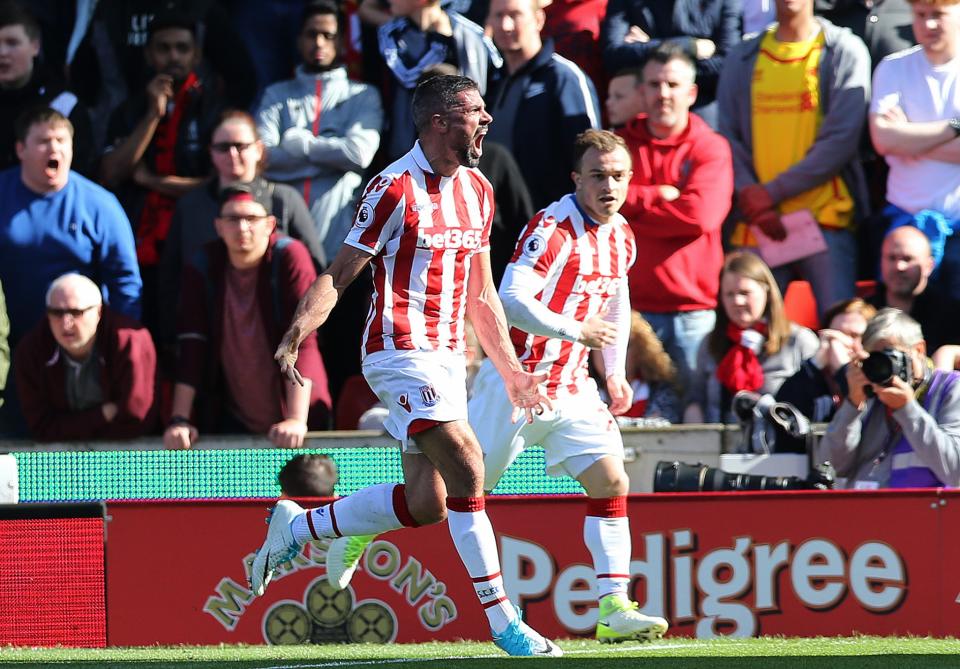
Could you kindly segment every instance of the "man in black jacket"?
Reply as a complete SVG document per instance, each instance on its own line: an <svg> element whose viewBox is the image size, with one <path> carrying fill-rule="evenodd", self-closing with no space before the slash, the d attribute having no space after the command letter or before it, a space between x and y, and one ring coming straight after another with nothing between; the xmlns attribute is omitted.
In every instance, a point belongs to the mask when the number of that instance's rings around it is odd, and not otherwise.
<svg viewBox="0 0 960 669"><path fill-rule="evenodd" d="M88 176L95 155L89 114L73 92L69 91L57 75L41 67L37 58L40 52L41 29L38 22L28 11L15 2L5 1L0 4L0 39L6 46L0 60L0 170L17 165L14 131L15 119L27 109L40 105L49 106L68 118L74 129L74 150L73 169Z"/></svg>
<svg viewBox="0 0 960 669"><path fill-rule="evenodd" d="M569 191L570 175L573 170L573 147L576 136L588 128L600 128L600 113L597 95L592 82L577 65L555 53L551 40L542 41L540 33L546 16L535 0L492 0L488 23L492 29L494 42L504 56L505 72L486 98L494 120L490 128L488 139L501 144L513 154L525 178L535 208L540 209L559 199Z"/></svg>

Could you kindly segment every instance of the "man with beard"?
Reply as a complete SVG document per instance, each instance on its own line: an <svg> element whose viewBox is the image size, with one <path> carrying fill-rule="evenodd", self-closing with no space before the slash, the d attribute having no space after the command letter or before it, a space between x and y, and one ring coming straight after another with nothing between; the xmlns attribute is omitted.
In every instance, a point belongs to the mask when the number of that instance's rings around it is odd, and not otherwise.
<svg viewBox="0 0 960 669"><path fill-rule="evenodd" d="M341 37L336 5L328 0L321 0L307 5L303 12L297 44L301 59L295 78L273 84L266 89L257 114L258 128L267 150L267 178L292 185L301 191L312 214L328 261L336 255L351 225L354 206L362 184L362 173L370 164L379 146L383 115L379 94L374 88L348 79L346 70L339 58Z"/></svg>
<svg viewBox="0 0 960 669"><path fill-rule="evenodd" d="M482 451L467 420L464 345L465 317L469 317L483 347L506 382L506 391L513 405L526 413L527 420L550 403L539 387L546 375L525 372L513 352L501 304L492 281L488 252L494 197L489 183L476 168L491 117L487 112L476 83L466 77L443 75L426 79L415 90L412 110L419 138L411 150L370 181L341 252L305 295L275 357L291 379L300 379L295 365L299 343L324 323L343 291L368 265L372 265L375 291L363 349L363 373L368 383L390 412L383 427L402 444L405 484L376 484L322 507L306 510L285 499L272 509L267 537L251 565L251 590L259 597L280 565L295 557L308 540L373 534L447 520L451 536L487 616L495 643L511 655L558 656L562 651L522 622L504 590L495 536L484 507Z"/></svg>
<svg viewBox="0 0 960 669"><path fill-rule="evenodd" d="M149 68L155 73L143 92L129 99L114 112L109 125L108 139L110 143L101 161L101 181L118 194L135 228L137 254L144 280L143 322L156 336L158 312L157 276L159 260L172 218L177 198L204 182L209 172L208 142L220 112L219 94L197 72L200 54L194 25L177 14L158 15L151 23L143 53Z"/></svg>
<svg viewBox="0 0 960 669"><path fill-rule="evenodd" d="M960 320L956 315L960 310L960 302L930 284L930 277L933 272L934 264L929 240L925 234L913 226L902 226L889 232L883 240L880 263L882 282L878 285L876 294L867 300L876 308L895 307L921 324L928 348L932 353L945 344L960 344Z"/></svg>
<svg viewBox="0 0 960 669"><path fill-rule="evenodd" d="M328 0L309 3L303 10L297 44L301 61L294 78L273 84L266 89L257 116L258 129L266 148L267 178L288 184L298 189L310 210L323 252L322 264L326 265L337 254L352 224L356 203L363 185L362 176L380 146L383 112L380 96L375 88L349 79L341 58L343 37L337 6ZM359 346L366 316L369 281L365 278L353 284L329 328L339 335L320 342L330 375L331 390L336 394L345 379L360 372L359 359L342 355L343 348Z"/></svg>
<svg viewBox="0 0 960 669"><path fill-rule="evenodd" d="M554 406L526 424L513 424L510 419L514 409L505 392L503 381L489 358L479 366L468 414L484 453L485 491L492 491L507 468L528 445L540 444L546 452L547 474L577 478L588 494L583 535L595 569L599 608L596 637L602 642L660 638L667 630L666 620L641 614L628 593L631 546L627 506L628 478L624 469L622 437L613 417L627 411L632 405L632 389L624 374L630 327L630 311L626 272L637 256L637 246L626 220L618 214L630 186L631 162L624 139L608 131L588 130L577 137L574 149L574 191L535 215L521 235L499 290L510 325L515 352L526 368L547 374L547 393ZM345 537L332 542L327 552L327 578L336 588L345 588L357 565L364 544L359 537ZM590 349L602 350L610 409L601 399L587 364Z"/></svg>

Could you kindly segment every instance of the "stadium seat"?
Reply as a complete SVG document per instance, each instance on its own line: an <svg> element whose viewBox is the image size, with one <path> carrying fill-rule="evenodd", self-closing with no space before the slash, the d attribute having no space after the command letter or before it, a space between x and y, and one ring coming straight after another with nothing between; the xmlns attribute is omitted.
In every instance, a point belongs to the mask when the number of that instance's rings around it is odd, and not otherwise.
<svg viewBox="0 0 960 669"><path fill-rule="evenodd" d="M799 325L815 330L819 329L819 323L816 304L810 285L807 281L793 280L788 286L784 299L785 312L789 320Z"/></svg>
<svg viewBox="0 0 960 669"><path fill-rule="evenodd" d="M788 319L802 326L815 330L819 329L819 322L817 314L817 306L810 285L807 281L794 280L788 286L784 299L785 310ZM876 289L876 281L856 281L855 293L858 297L867 298L873 295Z"/></svg>

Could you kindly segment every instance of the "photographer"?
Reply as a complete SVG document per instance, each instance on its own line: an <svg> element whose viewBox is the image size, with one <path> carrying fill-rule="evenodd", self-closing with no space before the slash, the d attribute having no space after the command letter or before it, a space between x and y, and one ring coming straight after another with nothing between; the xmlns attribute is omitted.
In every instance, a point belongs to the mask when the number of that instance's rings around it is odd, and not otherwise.
<svg viewBox="0 0 960 669"><path fill-rule="evenodd" d="M804 361L799 371L785 381L776 394L776 401L790 403L812 422L818 423L830 421L839 406L845 392L843 380L846 365L862 351L862 336L870 319L874 317L877 310L860 298L852 298L840 302L828 308L824 315L824 322L828 326L818 332L820 346L815 355Z"/></svg>
<svg viewBox="0 0 960 669"><path fill-rule="evenodd" d="M880 311L869 323L863 337L863 349L870 354L847 366L846 376L848 391L821 443L824 455L833 463L839 476L846 478L846 487L859 489L960 486L960 386L958 373L935 370L926 355L926 345L919 324L899 310L888 308Z"/></svg>

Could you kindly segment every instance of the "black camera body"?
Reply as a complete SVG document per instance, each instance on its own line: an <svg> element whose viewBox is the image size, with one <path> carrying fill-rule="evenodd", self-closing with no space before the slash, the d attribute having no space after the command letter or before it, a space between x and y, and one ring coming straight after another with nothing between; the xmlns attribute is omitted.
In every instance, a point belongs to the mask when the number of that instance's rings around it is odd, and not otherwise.
<svg viewBox="0 0 960 669"><path fill-rule="evenodd" d="M888 347L880 351L872 352L862 363L862 369L867 379L872 383L884 386L891 386L893 377L898 377L911 386L913 382L912 360L908 354L898 349Z"/></svg>

